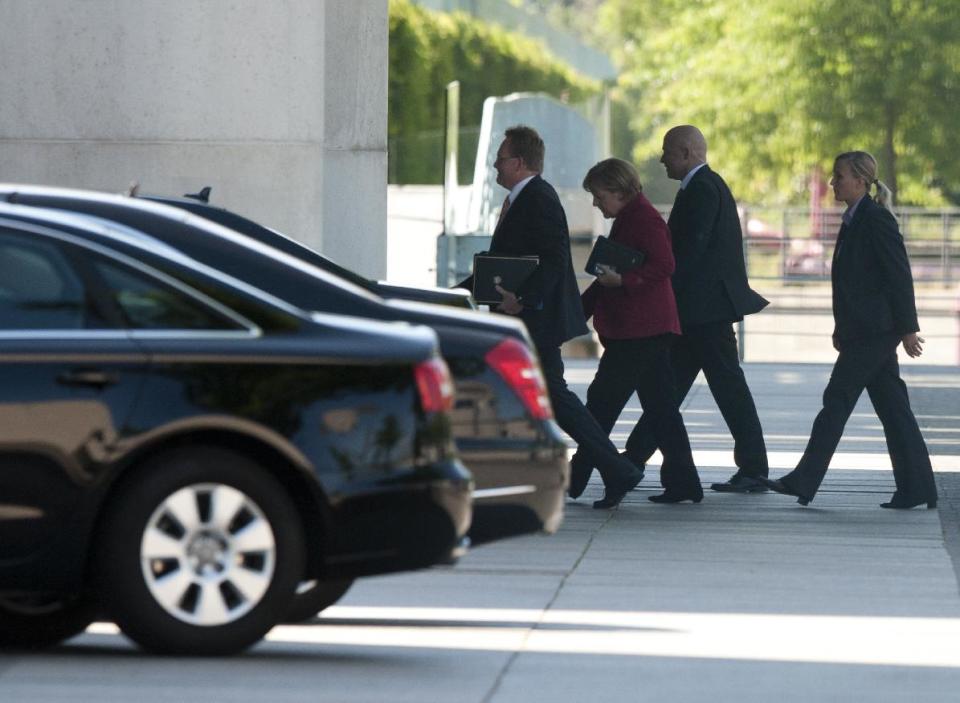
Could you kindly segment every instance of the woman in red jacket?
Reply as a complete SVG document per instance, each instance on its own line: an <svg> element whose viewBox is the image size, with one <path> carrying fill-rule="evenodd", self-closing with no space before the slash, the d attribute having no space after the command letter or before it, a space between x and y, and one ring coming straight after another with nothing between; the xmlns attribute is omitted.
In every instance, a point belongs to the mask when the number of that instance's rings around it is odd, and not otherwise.
<svg viewBox="0 0 960 703"><path fill-rule="evenodd" d="M670 347L675 336L680 334L679 318L670 279L675 267L668 228L664 220L642 193L638 173L630 163L612 158L596 163L584 178L583 187L593 195L593 203L605 217L614 219L609 237L611 241L645 253L645 260L637 269L619 272L606 268L580 297L587 317L593 317L593 325L604 348L595 377L587 391L587 407L603 429L610 432L632 393L636 392L644 411L651 419L664 460L661 469L662 494L648 497L655 503L676 503L689 500L699 504L703 494L683 420L679 411L670 358ZM582 494L593 468L576 453L571 463L570 497L575 498ZM616 506L623 496L607 494L593 506L602 509Z"/></svg>

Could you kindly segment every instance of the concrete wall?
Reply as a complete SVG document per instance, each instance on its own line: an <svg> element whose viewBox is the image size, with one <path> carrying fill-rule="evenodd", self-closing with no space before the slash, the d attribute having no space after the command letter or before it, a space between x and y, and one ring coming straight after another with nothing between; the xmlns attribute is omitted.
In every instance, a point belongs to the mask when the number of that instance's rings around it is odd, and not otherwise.
<svg viewBox="0 0 960 703"><path fill-rule="evenodd" d="M142 0L0 0L0 169L0 179L121 191L137 180L144 192L178 194L213 185L212 200L296 237L369 276L382 277L386 271L386 167L387 3L380 0L216 0Z"/></svg>

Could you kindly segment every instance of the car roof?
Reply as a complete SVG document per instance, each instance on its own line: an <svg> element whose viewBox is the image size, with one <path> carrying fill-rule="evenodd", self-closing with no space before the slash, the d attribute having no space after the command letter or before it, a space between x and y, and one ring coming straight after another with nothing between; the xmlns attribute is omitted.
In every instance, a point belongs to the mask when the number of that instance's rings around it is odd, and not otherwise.
<svg viewBox="0 0 960 703"><path fill-rule="evenodd" d="M376 293L377 283L341 265L297 240L281 232L219 205L213 204L206 200L187 196L181 197L150 194L137 194L135 198L168 205L186 210L250 237L262 243L319 267L369 291Z"/></svg>
<svg viewBox="0 0 960 703"><path fill-rule="evenodd" d="M407 302L397 305L364 288L297 257L184 209L141 198L93 191L23 184L0 183L0 199L44 207L73 209L74 205L81 204L85 213L97 213L111 220L120 211L124 220L147 232L163 227L158 235L175 248L184 247L187 254L240 279L246 280L305 310L322 309L315 298L318 284L327 294L341 298L333 307L332 314L346 314L387 319L407 318L414 322L433 325L453 324L471 326L475 331L498 335L508 335L528 341L525 325L518 320L421 302Z"/></svg>
<svg viewBox="0 0 960 703"><path fill-rule="evenodd" d="M170 264L180 272L189 272L191 276L231 290L232 295L239 293L249 300L304 322L367 337L373 335L382 341L385 336L396 346L397 357L420 356L436 347L436 337L428 328L400 323L384 322L342 315L306 311L280 298L193 259L180 251L136 229L102 218L60 210L12 204L0 201L0 225L28 230L39 235L49 234L82 247L102 252L136 267L149 266L155 274L169 275ZM236 319L238 314L231 307L217 301L191 285L194 294ZM249 325L250 321L241 318L237 320Z"/></svg>
<svg viewBox="0 0 960 703"><path fill-rule="evenodd" d="M327 285L338 288L347 293L362 297L368 302L383 303L383 299L361 286L351 283L291 255L181 208L144 199L97 191L79 189L22 184L0 183L0 196L8 202L60 209L56 204L33 202L32 198L52 200L70 200L110 207L123 208L130 217L135 218L139 215L146 222L163 220L201 231L210 236L246 252L258 254L313 278L322 280ZM149 226L139 227L135 226L150 234Z"/></svg>
<svg viewBox="0 0 960 703"><path fill-rule="evenodd" d="M179 250L141 231L107 219L67 211L12 204L0 201L0 216L44 225L79 236L72 240L83 246L106 245L112 256L132 257L139 263L154 264L159 259L176 265L206 279L214 279L220 283L244 292L248 296L300 318L310 317L310 313L279 298L191 258Z"/></svg>

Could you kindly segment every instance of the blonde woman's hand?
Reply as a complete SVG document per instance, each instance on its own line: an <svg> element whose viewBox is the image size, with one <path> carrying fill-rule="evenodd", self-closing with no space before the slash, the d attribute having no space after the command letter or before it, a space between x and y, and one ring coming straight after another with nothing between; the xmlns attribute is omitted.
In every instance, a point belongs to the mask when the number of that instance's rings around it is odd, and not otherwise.
<svg viewBox="0 0 960 703"><path fill-rule="evenodd" d="M921 356L923 349L922 344L925 344L925 339L919 336L918 333L909 333L901 338L902 345L908 356L915 358Z"/></svg>

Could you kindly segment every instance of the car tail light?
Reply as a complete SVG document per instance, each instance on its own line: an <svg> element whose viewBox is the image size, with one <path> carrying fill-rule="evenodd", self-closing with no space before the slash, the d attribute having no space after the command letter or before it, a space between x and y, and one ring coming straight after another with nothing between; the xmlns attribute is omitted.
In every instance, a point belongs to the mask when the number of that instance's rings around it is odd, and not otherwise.
<svg viewBox="0 0 960 703"><path fill-rule="evenodd" d="M544 380L538 364L528 348L517 340L507 339L498 344L486 354L485 360L501 376L520 398L526 408L535 419L544 420L553 418L552 409Z"/></svg>
<svg viewBox="0 0 960 703"><path fill-rule="evenodd" d="M447 365L441 358L434 357L426 361L419 363L414 369L416 383L423 409L426 413L450 411L453 406L453 383Z"/></svg>

